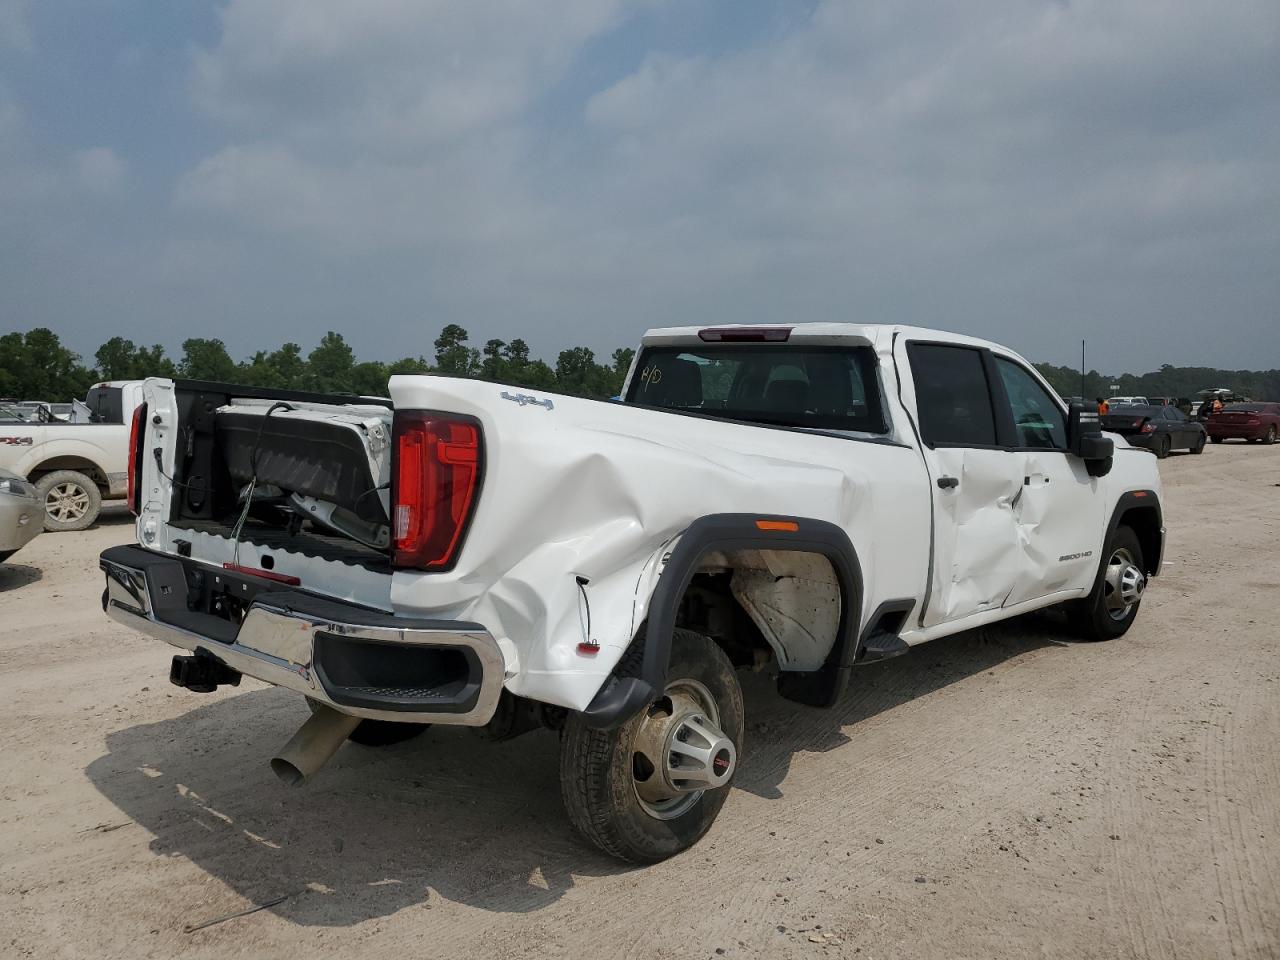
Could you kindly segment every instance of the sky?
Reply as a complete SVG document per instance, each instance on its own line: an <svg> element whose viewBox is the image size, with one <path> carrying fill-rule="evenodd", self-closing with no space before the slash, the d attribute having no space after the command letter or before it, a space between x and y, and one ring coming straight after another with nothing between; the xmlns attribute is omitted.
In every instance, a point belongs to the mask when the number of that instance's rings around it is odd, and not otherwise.
<svg viewBox="0 0 1280 960"><path fill-rule="evenodd" d="M1280 4L1272 0L720 0L166 0L0 0L0 333L47 325L87 358L112 334L178 351L186 337L221 337L237 359L292 339L310 349L328 329L342 332L363 360L427 354L444 323L461 323L474 340L524 338L538 356L583 343L604 356L658 325L824 321L908 323L990 337L1038 361L1074 364L1087 337L1092 368L1140 373L1164 364L1280 368Z"/></svg>

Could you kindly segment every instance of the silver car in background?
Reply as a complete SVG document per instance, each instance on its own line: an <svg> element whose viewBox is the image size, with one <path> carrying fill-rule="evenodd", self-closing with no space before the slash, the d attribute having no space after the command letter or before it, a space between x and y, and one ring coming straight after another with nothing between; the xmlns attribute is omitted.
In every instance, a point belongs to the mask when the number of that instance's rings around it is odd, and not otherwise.
<svg viewBox="0 0 1280 960"><path fill-rule="evenodd" d="M0 469L0 564L29 542L43 530L43 510L34 486L16 474Z"/></svg>

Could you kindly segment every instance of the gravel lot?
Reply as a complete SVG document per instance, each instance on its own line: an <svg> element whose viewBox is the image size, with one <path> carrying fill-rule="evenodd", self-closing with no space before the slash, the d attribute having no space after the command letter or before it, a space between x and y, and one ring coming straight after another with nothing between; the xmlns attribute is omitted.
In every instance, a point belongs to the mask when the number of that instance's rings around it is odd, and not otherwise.
<svg viewBox="0 0 1280 960"><path fill-rule="evenodd" d="M109 622L100 611L99 550L133 539L127 518L116 512L86 534L43 535L0 570L0 956L10 957L584 957L1187 957L1273 957L1280 953L1280 647L1273 611L1280 607L1280 449L1230 444L1164 461L1169 560L1128 637L1101 646L1071 642L1047 614L935 642L897 660L861 669L843 705L829 712L784 703L757 677L747 684L748 742L736 786L712 834L690 853L650 869L628 869L597 855L573 837L559 807L555 736L545 731L499 745L483 744L465 730L434 729L415 742L378 750L347 745L311 787L290 792L270 774L266 758L308 714L300 698L252 682L201 697L168 685L169 649ZM262 911L188 933L186 928L285 897Z"/></svg>

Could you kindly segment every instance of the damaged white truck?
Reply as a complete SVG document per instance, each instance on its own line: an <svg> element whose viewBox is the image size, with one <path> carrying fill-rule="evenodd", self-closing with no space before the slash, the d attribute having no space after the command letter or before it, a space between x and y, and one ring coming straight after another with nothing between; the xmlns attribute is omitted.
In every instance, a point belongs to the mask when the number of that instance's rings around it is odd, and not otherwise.
<svg viewBox="0 0 1280 960"><path fill-rule="evenodd" d="M286 783L304 782L348 739L374 746L408 738L430 724L469 724L498 739L546 725L560 731L563 798L574 827L608 853L633 862L655 862L691 846L712 826L747 747L737 668L772 669L782 696L819 708L835 704L858 664L894 656L928 640L1060 603L1086 638L1119 638L1135 620L1148 578L1159 572L1164 536L1156 459L1100 432L1096 412L1062 404L1029 363L1001 346L952 334L896 326L806 325L654 329L644 337L619 403L532 393L496 384L431 376L393 377L388 401L150 379L134 420L128 488L140 542L104 551L105 609L114 619L190 652L173 658L171 681L201 692L251 676L307 697L314 714L271 763Z"/></svg>

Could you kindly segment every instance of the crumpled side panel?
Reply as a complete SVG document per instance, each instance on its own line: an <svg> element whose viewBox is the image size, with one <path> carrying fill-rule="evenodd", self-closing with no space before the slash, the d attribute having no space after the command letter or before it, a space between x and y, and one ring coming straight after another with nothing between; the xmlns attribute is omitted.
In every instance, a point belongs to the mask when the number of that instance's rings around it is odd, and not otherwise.
<svg viewBox="0 0 1280 960"><path fill-rule="evenodd" d="M863 572L871 588L880 576L897 596L914 594L920 581L903 586L902 580L923 575L920 559L927 540L927 494L917 452L906 448L671 414L637 407L553 396L551 405L506 401L498 385L430 377L394 378L390 388L397 408L449 410L478 417L484 429L486 471L474 519L454 570L443 573L395 572L391 589L392 607L407 614L465 619L485 624L503 648L511 692L576 709L585 707L626 650L647 614L650 597L674 540L700 516L738 512L821 518L855 533L870 513L872 490L883 489L885 517L910 514L911 520L894 522L916 541L913 552ZM588 639L599 644L598 652L581 652L577 644ZM903 484L903 476L919 478L915 488Z"/></svg>

